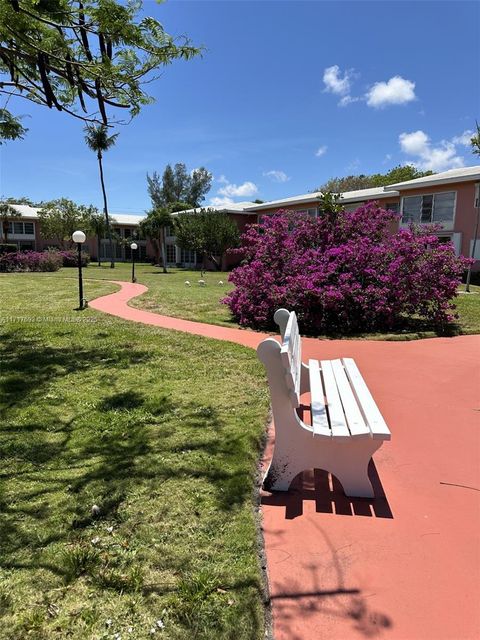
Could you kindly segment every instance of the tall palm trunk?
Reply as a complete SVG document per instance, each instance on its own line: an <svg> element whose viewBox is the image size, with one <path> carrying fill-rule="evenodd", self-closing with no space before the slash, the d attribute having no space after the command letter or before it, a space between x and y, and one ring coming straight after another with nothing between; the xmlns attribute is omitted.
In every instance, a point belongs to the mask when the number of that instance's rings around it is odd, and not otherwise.
<svg viewBox="0 0 480 640"><path fill-rule="evenodd" d="M103 196L104 204L104 211L107 234L107 237L109 241L110 252L111 256L110 267L113 268L115 267L114 255L113 246L113 242L110 224L108 210L107 198L104 180L102 161L102 155L100 150L97 155L99 164L100 177Z"/></svg>

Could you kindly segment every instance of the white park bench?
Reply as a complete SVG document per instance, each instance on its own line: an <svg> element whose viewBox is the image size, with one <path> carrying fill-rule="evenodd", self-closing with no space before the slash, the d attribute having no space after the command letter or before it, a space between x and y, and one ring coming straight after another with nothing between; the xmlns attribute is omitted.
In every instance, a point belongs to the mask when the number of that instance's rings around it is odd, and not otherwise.
<svg viewBox="0 0 480 640"><path fill-rule="evenodd" d="M330 472L340 481L347 496L372 498L374 493L368 474L368 465L372 456L385 440L390 440L391 434L372 396L353 359L347 358L332 360L309 360L308 366L302 363L302 349L296 314L280 308L273 318L280 328L282 344L273 338L264 339L257 348L257 353L267 370L275 428L275 443L273 457L264 479L264 488L269 491L287 491L293 478L305 469L318 468ZM311 393L311 426L300 419L297 410L300 406L300 395L307 392Z"/></svg>

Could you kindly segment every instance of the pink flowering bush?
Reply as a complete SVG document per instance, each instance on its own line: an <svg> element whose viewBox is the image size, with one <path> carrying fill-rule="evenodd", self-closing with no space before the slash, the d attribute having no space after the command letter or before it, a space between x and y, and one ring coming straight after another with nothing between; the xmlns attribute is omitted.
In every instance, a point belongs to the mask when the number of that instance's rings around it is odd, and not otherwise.
<svg viewBox="0 0 480 640"><path fill-rule="evenodd" d="M58 252L62 258L62 263L63 267L78 267L78 250L74 249L68 250L62 250ZM90 262L90 257L88 253L81 251L81 257L82 267L87 267Z"/></svg>
<svg viewBox="0 0 480 640"><path fill-rule="evenodd" d="M396 214L370 203L353 211L325 214L315 219L298 213L283 211L263 219L262 223L248 227L242 238L241 252L245 259L242 265L232 271L229 280L235 284L235 289L224 299L236 320L242 325L257 328L272 328L274 311L281 307L296 311L303 330L313 333L346 333L397 329L404 326L410 318L422 319L437 327L444 327L455 318L453 300L462 274L469 261L455 255L453 245L440 243L433 227L425 228L413 227L393 233Z"/></svg>
<svg viewBox="0 0 480 640"><path fill-rule="evenodd" d="M0 271L9 272L49 272L58 271L62 265L62 257L58 251L49 251L40 252L34 251L20 251L12 253L8 253L0 256Z"/></svg>

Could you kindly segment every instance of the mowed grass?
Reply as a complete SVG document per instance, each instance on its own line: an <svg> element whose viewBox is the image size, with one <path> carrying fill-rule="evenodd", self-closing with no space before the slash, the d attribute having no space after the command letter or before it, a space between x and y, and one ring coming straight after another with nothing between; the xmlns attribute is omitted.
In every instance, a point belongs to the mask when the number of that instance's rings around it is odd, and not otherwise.
<svg viewBox="0 0 480 640"><path fill-rule="evenodd" d="M255 475L269 403L264 372L253 351L236 345L125 322L89 309L78 313L76 279L58 274L1 274L0 279L1 380L0 453L0 636L1 640L108 639L256 639L264 636L264 590L259 559L254 492ZM92 298L115 290L116 286L100 280L87 282L87 297ZM126 278L118 268L113 277Z"/></svg>
<svg viewBox="0 0 480 640"><path fill-rule="evenodd" d="M220 302L233 287L228 281L229 274L224 272L207 272L204 277L207 284L203 287L199 286L200 272L180 269L169 269L169 274L162 274L160 268L149 265L142 264L136 266L137 281L147 286L150 290L141 296L133 299L129 302L131 306L170 316L225 326L238 326L233 319L227 306ZM448 328L443 335L474 334L480 333L480 286L471 286L472 295L461 293L455 300L459 319ZM434 337L438 334L432 326L417 319L411 319L405 327L394 332L361 334L345 337L354 338L385 340L407 340ZM91 279L116 280L129 281L131 276L131 264L118 263L113 271L106 265L99 268L96 264L91 264L85 271L85 289L87 298L95 297L89 283ZM38 277L77 278L77 272L72 269L62 269L54 274L38 274ZM465 288L462 284L458 291L463 292ZM192 286L186 286L184 281L189 281ZM343 337L337 335L325 337Z"/></svg>
<svg viewBox="0 0 480 640"><path fill-rule="evenodd" d="M136 282L148 286L148 292L128 302L132 306L165 315L196 321L226 326L238 326L233 320L228 307L220 302L233 287L228 281L229 272L206 272L203 277L207 286L199 286L198 281L201 277L201 272L174 268L169 268L167 274L163 274L161 268L146 264L135 265ZM85 282L85 298L93 298L89 285L89 279L116 280L131 281L131 265L127 263L117 263L114 269L110 269L108 265L98 267L96 263L92 263L84 270ZM51 274L37 274L41 277L78 278L76 270L70 268ZM184 285L186 281L190 282L190 286Z"/></svg>

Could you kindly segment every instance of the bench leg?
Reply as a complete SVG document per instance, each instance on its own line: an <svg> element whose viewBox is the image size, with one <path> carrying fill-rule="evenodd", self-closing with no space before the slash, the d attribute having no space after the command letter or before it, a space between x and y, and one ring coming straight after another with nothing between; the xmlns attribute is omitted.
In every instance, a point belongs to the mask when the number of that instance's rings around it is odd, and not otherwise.
<svg viewBox="0 0 480 640"><path fill-rule="evenodd" d="M295 476L304 470L305 466L296 464L287 458L277 458L274 456L263 481L263 489L267 491L288 491L291 483Z"/></svg>
<svg viewBox="0 0 480 640"><path fill-rule="evenodd" d="M332 460L328 469L341 483L346 495L350 497L374 498L374 491L368 475L368 466L373 454L382 444L381 442L366 446L358 444L352 445L346 444L344 454L339 456Z"/></svg>

